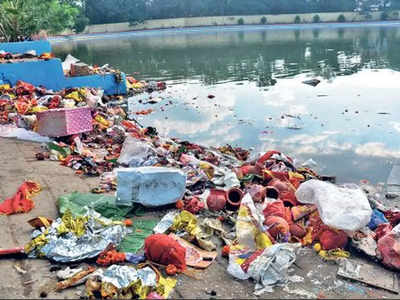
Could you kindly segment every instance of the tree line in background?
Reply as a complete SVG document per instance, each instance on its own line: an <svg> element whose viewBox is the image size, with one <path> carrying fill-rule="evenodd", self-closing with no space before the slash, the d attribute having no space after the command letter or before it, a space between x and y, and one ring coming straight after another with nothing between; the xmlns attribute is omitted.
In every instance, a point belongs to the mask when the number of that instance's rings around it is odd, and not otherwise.
<svg viewBox="0 0 400 300"><path fill-rule="evenodd" d="M392 8L396 8L400 9L400 0L289 0L84 0L84 6L85 14L89 19L91 24L98 24L122 22L138 22L149 19L157 19L187 17L212 16L246 15L259 14L282 14L291 13L295 14L306 13L354 11L366 12L377 9L379 10Z"/></svg>
<svg viewBox="0 0 400 300"><path fill-rule="evenodd" d="M400 10L400 0L0 0L0 38L7 41L15 41L29 38L41 30L45 30L50 33L57 33L70 28L81 33L88 24L99 24L124 22L139 23L149 19L157 19L187 17L212 16L279 14L291 13L295 14L306 13L357 11L366 14L375 10ZM264 24L268 22L265 17L259 21ZM294 21L300 23L300 18L296 17ZM316 14L314 21L319 22ZM346 21L342 19L337 21Z"/></svg>

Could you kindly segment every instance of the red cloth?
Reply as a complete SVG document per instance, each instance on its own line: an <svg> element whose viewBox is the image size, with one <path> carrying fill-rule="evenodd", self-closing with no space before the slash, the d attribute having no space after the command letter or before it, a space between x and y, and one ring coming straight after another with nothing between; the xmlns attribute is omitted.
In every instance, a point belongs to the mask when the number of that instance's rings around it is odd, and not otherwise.
<svg viewBox="0 0 400 300"><path fill-rule="evenodd" d="M278 200L268 204L266 208L264 209L263 213L265 218L267 218L269 216L276 216L286 219L286 213L284 205L282 201Z"/></svg>
<svg viewBox="0 0 400 300"><path fill-rule="evenodd" d="M382 237L391 232L393 228L391 225L392 224L385 223L383 224L379 224L375 231L375 238L377 241Z"/></svg>
<svg viewBox="0 0 400 300"><path fill-rule="evenodd" d="M377 244L378 248L377 252L382 260L382 263L388 267L400 270L400 239L398 234L392 232L387 234L383 237L379 239Z"/></svg>
<svg viewBox="0 0 400 300"><path fill-rule="evenodd" d="M167 235L163 234L155 234L146 238L145 243L145 254L148 260L156 262L160 264L167 265L171 264L177 266L178 270L182 272L186 269L186 249L182 246L175 240Z"/></svg>
<svg viewBox="0 0 400 300"><path fill-rule="evenodd" d="M322 232L319 237L319 240L323 249L326 250L330 250L339 248L342 249L346 246L348 241L348 237L346 233L345 232L341 230L327 229Z"/></svg>
<svg viewBox="0 0 400 300"><path fill-rule="evenodd" d="M268 204L266 208L265 208L263 212L265 219L270 216L277 216L283 218L288 224L292 224L293 222L292 215L289 207L285 207L283 201L279 200L278 200Z"/></svg>
<svg viewBox="0 0 400 300"><path fill-rule="evenodd" d="M25 181L19 188L17 192L14 196L3 201L0 205L0 214L4 214L9 215L17 213L23 213L28 212L33 209L34 203L31 197L40 191L40 186L38 183L31 181Z"/></svg>
<svg viewBox="0 0 400 300"><path fill-rule="evenodd" d="M318 240L319 235L325 230L330 228L329 227L323 224L322 220L320 218L318 211L316 211L310 215L309 220L309 224L312 228L312 241Z"/></svg>
<svg viewBox="0 0 400 300"><path fill-rule="evenodd" d="M386 218L390 223L392 226L393 227L400 223L400 211L386 211L384 214Z"/></svg>
<svg viewBox="0 0 400 300"><path fill-rule="evenodd" d="M300 224L294 223L289 226L291 235L301 239L302 238L307 234L306 229L302 226Z"/></svg>
<svg viewBox="0 0 400 300"><path fill-rule="evenodd" d="M267 217L264 223L269 228L268 231L274 239L278 239L278 237L283 237L283 239L288 239L290 235L290 231L289 226L285 219L277 216L271 216Z"/></svg>

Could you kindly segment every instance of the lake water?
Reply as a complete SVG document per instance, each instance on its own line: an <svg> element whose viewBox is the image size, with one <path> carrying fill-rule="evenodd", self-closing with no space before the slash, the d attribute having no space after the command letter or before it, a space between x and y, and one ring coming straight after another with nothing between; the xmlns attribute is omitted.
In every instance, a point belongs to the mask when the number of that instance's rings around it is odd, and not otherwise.
<svg viewBox="0 0 400 300"><path fill-rule="evenodd" d="M400 156L400 26L394 24L387 26L357 26L332 28L326 26L291 28L252 27L212 28L201 30L166 30L120 35L109 38L57 43L53 45L55 54L62 59L69 53L87 63L101 65L107 63L140 79L166 80L169 88L163 93L153 93L152 98L162 100L156 105L139 105L134 109L153 108L156 112L138 119L143 125L157 127L159 132L206 145L223 145L227 143L253 149L257 152L264 152L271 149L279 150L301 162L311 158L318 164L313 168L323 174L337 176L339 182L357 182L364 178L374 183L385 181L393 164ZM321 83L314 88L301 82L315 78L321 79ZM146 95L140 95L135 100L146 100ZM212 100L207 95L215 95Z"/></svg>

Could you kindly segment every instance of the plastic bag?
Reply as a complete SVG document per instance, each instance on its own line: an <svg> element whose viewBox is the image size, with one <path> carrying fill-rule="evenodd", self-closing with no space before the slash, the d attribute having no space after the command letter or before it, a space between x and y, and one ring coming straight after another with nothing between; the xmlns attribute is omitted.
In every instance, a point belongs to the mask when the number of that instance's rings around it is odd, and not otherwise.
<svg viewBox="0 0 400 300"><path fill-rule="evenodd" d="M290 266L294 263L296 259L296 255L294 251L292 246L288 244L276 244L264 250L264 252L250 264L247 272L259 285L255 287L258 289L279 284L285 284L288 280L288 270Z"/></svg>
<svg viewBox="0 0 400 300"><path fill-rule="evenodd" d="M310 204L315 204L317 207L322 220L324 224L334 228L351 231L355 231L364 227L369 223L372 214L372 210L366 196L363 191L354 185L347 185L343 187L340 187L330 183L312 179L300 185L300 186L296 193L296 197L301 203Z"/></svg>
<svg viewBox="0 0 400 300"><path fill-rule="evenodd" d="M150 145L146 142L137 139L130 136L128 136L125 141L122 148L120 156L117 163L128 165L131 167L137 167L148 166L155 163L150 161L150 164L147 164L151 156L155 156L155 152Z"/></svg>
<svg viewBox="0 0 400 300"><path fill-rule="evenodd" d="M117 190L117 199L116 204L121 205L130 206L134 203L138 203L143 205L152 207L165 205L174 203L184 196L186 184L186 175L181 171L177 169L158 167L143 167L139 168L134 168L118 169L117 178L118 183Z"/></svg>
<svg viewBox="0 0 400 300"><path fill-rule="evenodd" d="M370 222L368 223L368 227L372 230L374 230L381 224L389 223L390 222L386 219L384 214L378 210L376 209L374 209L372 214Z"/></svg>
<svg viewBox="0 0 400 300"><path fill-rule="evenodd" d="M264 217L262 213L257 210L251 197L250 194L246 194L243 198L239 210L236 225L236 234L239 244L244 246L248 249L253 250L259 249L263 249L272 245L272 243L265 230L263 226L264 221Z"/></svg>
<svg viewBox="0 0 400 300"><path fill-rule="evenodd" d="M243 280L253 278L256 282L255 289L257 293L261 294L264 289L271 290L272 287L279 284L285 284L288 280L288 269L296 261L296 256L293 245L284 243L282 244L275 244L263 250L259 250L253 253L246 253L246 251L235 246L231 248L229 259L228 273L229 273L236 278Z"/></svg>
<svg viewBox="0 0 400 300"><path fill-rule="evenodd" d="M86 214L89 208L93 209L104 217L119 220L124 219L131 209L132 208L126 207L118 207L115 203L115 196L92 194L82 194L77 192L73 192L75 193L67 194L62 196L57 199L57 203L59 211L62 216L68 209L72 214L74 216L82 216Z"/></svg>

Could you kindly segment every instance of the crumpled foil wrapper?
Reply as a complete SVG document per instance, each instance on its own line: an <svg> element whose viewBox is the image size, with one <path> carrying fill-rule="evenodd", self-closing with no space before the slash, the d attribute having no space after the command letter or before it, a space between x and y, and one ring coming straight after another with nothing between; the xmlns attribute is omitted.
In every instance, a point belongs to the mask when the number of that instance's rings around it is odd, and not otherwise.
<svg viewBox="0 0 400 300"><path fill-rule="evenodd" d="M174 221L175 217L179 215L179 211L177 210L175 210L170 212L165 215L164 216L157 225L153 228L153 232L162 234L166 232L174 223Z"/></svg>
<svg viewBox="0 0 400 300"><path fill-rule="evenodd" d="M40 250L41 253L49 259L59 262L73 262L91 258L98 256L111 243L119 245L127 233L126 227L122 225L112 225L110 220L103 218L97 218L98 215L93 210L89 211L89 219L86 225L86 231L83 236L77 237L74 233L70 232L63 235L57 234L57 229L62 223L60 218L53 222L46 235L48 242ZM32 251L28 256L33 258L38 256L37 251ZM37 236L38 232L34 231L33 237ZM109 224L107 227L104 223Z"/></svg>
<svg viewBox="0 0 400 300"><path fill-rule="evenodd" d="M108 268L104 270L102 274L98 274L101 278L103 282L111 283L112 284L119 289L126 288L130 286L134 282L140 279L142 283L142 286L156 287L157 283L156 274L151 268L147 267L143 269L136 270L136 269L131 267L118 265L113 265Z"/></svg>

